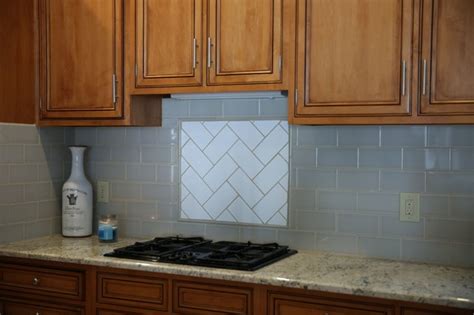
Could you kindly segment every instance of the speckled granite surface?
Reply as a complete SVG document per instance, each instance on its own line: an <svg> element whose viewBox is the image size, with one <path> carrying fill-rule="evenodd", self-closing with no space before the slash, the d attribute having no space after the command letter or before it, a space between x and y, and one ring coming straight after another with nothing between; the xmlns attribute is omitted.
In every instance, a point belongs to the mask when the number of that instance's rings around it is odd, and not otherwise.
<svg viewBox="0 0 474 315"><path fill-rule="evenodd" d="M114 244L100 244L95 237L80 239L67 239L58 235L50 237L18 242L0 246L0 256L20 257L130 269L244 282L326 291L331 292L392 299L465 308L474 309L474 269L470 269L382 260L317 252L304 251L254 272L248 272L209 268L185 266L161 263L150 263L124 259L102 257L104 253L109 252L114 248L134 243L135 239L124 239Z"/></svg>

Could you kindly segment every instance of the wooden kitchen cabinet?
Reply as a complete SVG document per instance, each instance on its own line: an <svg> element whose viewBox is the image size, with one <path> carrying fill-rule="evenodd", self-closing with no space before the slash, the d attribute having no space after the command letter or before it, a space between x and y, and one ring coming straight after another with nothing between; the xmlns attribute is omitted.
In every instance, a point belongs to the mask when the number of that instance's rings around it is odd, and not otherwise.
<svg viewBox="0 0 474 315"><path fill-rule="evenodd" d="M291 63L294 53L294 44L295 2L290 0L151 0L133 0L125 3L126 25L126 69L135 76L127 76L127 87L132 95L155 94L216 92L264 90L286 90L293 72Z"/></svg>
<svg viewBox="0 0 474 315"><path fill-rule="evenodd" d="M420 115L474 115L474 2L470 0L423 0L423 7L422 21L421 62L420 99Z"/></svg>
<svg viewBox="0 0 474 315"><path fill-rule="evenodd" d="M36 305L29 302L3 302L3 314L8 315L70 315L82 315L85 313L79 309L73 310L75 309L62 308L59 306L54 306Z"/></svg>
<svg viewBox="0 0 474 315"><path fill-rule="evenodd" d="M309 117L344 117L398 115L410 115L410 87L412 72L412 63L411 59L412 45L413 0L391 0L381 1L359 0L309 0L298 2L298 19L297 76L295 103L295 115Z"/></svg>

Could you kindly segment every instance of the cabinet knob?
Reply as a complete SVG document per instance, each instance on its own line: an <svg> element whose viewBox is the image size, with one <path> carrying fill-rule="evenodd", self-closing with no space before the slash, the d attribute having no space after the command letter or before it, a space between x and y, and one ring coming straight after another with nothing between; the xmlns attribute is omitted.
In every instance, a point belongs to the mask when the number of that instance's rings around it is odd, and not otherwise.
<svg viewBox="0 0 474 315"><path fill-rule="evenodd" d="M33 285L35 285L35 286L39 284L39 282L40 282L38 278L34 277L33 280Z"/></svg>
<svg viewBox="0 0 474 315"><path fill-rule="evenodd" d="M40 315L39 311L38 313L37 311L35 315Z"/></svg>

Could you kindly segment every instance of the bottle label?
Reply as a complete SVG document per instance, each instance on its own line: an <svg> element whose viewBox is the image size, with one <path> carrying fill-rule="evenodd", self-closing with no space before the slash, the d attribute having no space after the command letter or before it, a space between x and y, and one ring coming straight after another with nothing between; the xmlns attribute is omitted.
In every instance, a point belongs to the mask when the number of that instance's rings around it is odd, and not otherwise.
<svg viewBox="0 0 474 315"><path fill-rule="evenodd" d="M65 188L63 190L63 207L62 211L63 217L63 232L68 232L72 234L82 234L80 233L90 234L89 230L90 212L91 212L90 205L88 205L88 192L79 189Z"/></svg>

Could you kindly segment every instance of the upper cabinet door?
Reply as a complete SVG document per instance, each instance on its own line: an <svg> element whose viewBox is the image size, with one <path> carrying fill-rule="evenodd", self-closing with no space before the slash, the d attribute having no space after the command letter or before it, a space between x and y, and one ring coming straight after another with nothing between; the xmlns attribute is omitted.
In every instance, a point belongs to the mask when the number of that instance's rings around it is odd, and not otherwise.
<svg viewBox="0 0 474 315"><path fill-rule="evenodd" d="M82 119L101 118L117 118L122 116L123 112L122 63L123 49L122 44L123 30L123 2L119 0L40 0L40 81L41 105L40 118Z"/></svg>
<svg viewBox="0 0 474 315"><path fill-rule="evenodd" d="M136 36L137 87L198 86L202 83L202 0L136 0Z"/></svg>
<svg viewBox="0 0 474 315"><path fill-rule="evenodd" d="M432 114L445 115L454 114L458 115L469 114L474 114L474 0L424 0L423 5L422 55L420 75L421 114Z"/></svg>
<svg viewBox="0 0 474 315"><path fill-rule="evenodd" d="M305 0L298 3L297 89L295 114L309 117L314 116L338 116L355 117L410 115L410 87L412 71L412 62L413 0Z"/></svg>
<svg viewBox="0 0 474 315"><path fill-rule="evenodd" d="M208 85L269 83L281 83L282 38L283 34L282 25L282 0L209 0L208 30L207 47Z"/></svg>

